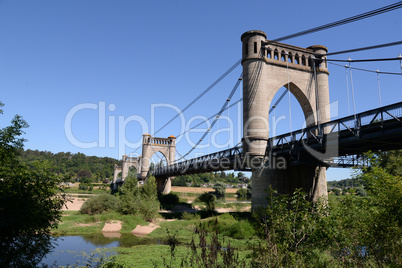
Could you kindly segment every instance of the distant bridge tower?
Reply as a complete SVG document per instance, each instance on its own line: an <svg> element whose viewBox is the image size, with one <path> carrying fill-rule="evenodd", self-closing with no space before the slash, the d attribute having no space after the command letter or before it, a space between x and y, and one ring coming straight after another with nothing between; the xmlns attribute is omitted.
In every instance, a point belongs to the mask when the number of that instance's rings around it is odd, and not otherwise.
<svg viewBox="0 0 402 268"><path fill-rule="evenodd" d="M142 157L128 157L127 155L123 155L122 159L121 176L123 181L124 181L128 174L129 168L133 166L134 167L136 168L137 176L141 173L141 167Z"/></svg>
<svg viewBox="0 0 402 268"><path fill-rule="evenodd" d="M151 158L156 152L160 152L165 158L168 165L173 164L175 161L176 137L172 135L167 138L159 138L153 137L149 134L143 134L142 156L141 167L141 172L140 177L145 180L149 174L150 162ZM171 188L171 180L174 177L156 177L158 191L165 194L170 192Z"/></svg>
<svg viewBox="0 0 402 268"><path fill-rule="evenodd" d="M116 164L115 165L114 169L113 184L115 184L117 182L118 178L118 174L121 173L122 168Z"/></svg>
<svg viewBox="0 0 402 268"><path fill-rule="evenodd" d="M142 157L128 157L127 155L123 155L122 160L122 166L119 166L115 165L113 179L113 188L116 189L117 185L116 183L121 184L124 182L128 174L129 169L132 165L136 168L137 176L138 178L141 172L141 167ZM121 180L119 180L119 173L121 173L121 177L120 175Z"/></svg>
<svg viewBox="0 0 402 268"><path fill-rule="evenodd" d="M282 87L286 87L295 97L301 106L308 126L326 122L330 120L329 105L329 92L327 62L314 61L314 58L325 58L327 47L317 45L306 48L302 48L281 43L268 41L265 32L255 30L246 32L241 36L242 46L243 86L243 152L249 159L250 164L266 160L265 155L269 133L269 108L276 92ZM311 200L316 200L321 196L327 196L326 177L326 167L311 157L311 159L304 159L304 163L290 166L288 160L286 169L281 170L274 167L269 167L265 163L263 167L252 168L252 201L253 209L266 205L266 190L270 185L280 193L290 194L297 188L303 188L309 195Z"/></svg>

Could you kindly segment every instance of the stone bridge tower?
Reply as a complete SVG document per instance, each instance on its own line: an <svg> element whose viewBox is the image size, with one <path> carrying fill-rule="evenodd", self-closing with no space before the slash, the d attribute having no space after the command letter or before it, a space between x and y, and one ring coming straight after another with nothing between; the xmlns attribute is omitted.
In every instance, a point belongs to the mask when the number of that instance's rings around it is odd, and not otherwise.
<svg viewBox="0 0 402 268"><path fill-rule="evenodd" d="M137 174L137 178L141 172L141 167L142 157L128 157L127 155L123 155L122 160L122 166L119 166L115 165L114 172L113 181L114 185L118 180L118 175L121 171L121 179L120 183L124 182L126 177L127 177L128 173L130 167L133 166L136 168Z"/></svg>
<svg viewBox="0 0 402 268"><path fill-rule="evenodd" d="M167 138L160 138L152 137L148 134L143 135L142 155L141 168L141 172L140 176L144 181L147 177L149 172L151 158L156 152L160 152L165 158L167 162L167 165L174 164L175 160L176 137L172 135ZM171 180L174 177L156 177L158 191L165 194L170 192L171 188Z"/></svg>
<svg viewBox="0 0 402 268"><path fill-rule="evenodd" d="M288 160L286 168L281 170L274 167L268 167L264 162L267 143L269 136L269 108L276 92L282 87L286 87L295 97L301 106L308 126L326 122L330 120L329 105L329 95L327 62L318 60L325 58L327 47L317 45L306 48L293 46L268 40L266 34L261 31L254 30L246 32L241 36L242 46L243 86L243 151L248 158L252 171L252 199L253 209L266 205L266 190L270 185L280 193L290 194L297 188L303 188L309 195L311 200L316 200L321 196L327 196L326 179L326 167L322 166L320 161L312 158L306 160L304 164L290 166ZM253 160L257 160L263 166L255 167L251 166Z"/></svg>

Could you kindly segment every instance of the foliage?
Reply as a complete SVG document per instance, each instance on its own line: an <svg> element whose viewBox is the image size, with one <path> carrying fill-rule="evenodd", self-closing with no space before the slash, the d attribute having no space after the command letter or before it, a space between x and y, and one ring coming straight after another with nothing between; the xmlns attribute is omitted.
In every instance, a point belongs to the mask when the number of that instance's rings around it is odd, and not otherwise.
<svg viewBox="0 0 402 268"><path fill-rule="evenodd" d="M309 201L306 194L300 190L296 190L292 196L278 195L276 191L269 187L268 192L268 205L266 209L262 209L256 216L259 221L259 226L258 230L262 240L260 245L254 251L253 267L285 267L300 266L305 262L304 258L315 244L317 235L320 231L320 223L321 215L326 213L325 209L320 203L314 204Z"/></svg>
<svg viewBox="0 0 402 268"><path fill-rule="evenodd" d="M241 200L244 200L251 197L251 190L249 189L244 189L242 188L236 191L236 193L237 197Z"/></svg>
<svg viewBox="0 0 402 268"><path fill-rule="evenodd" d="M192 213L184 212L183 211L182 216L183 219L188 221L193 220L197 220L201 219L201 216L199 214L195 213Z"/></svg>
<svg viewBox="0 0 402 268"><path fill-rule="evenodd" d="M366 207L362 208L372 212L364 219L366 229L363 238L364 245L367 247L367 251L379 266L387 265L396 266L402 266L402 245L401 241L402 235L402 187L401 168L396 168L401 162L401 151L392 151L394 152L381 153L380 156L376 155L372 156L372 166L363 170L359 177L366 182L366 187L369 197L369 202L365 203Z"/></svg>
<svg viewBox="0 0 402 268"><path fill-rule="evenodd" d="M228 213L215 217L203 223L202 228L210 232L214 231L218 231L220 235L231 237L237 239L248 239L256 234L254 228L248 219L237 219L229 213Z"/></svg>
<svg viewBox="0 0 402 268"><path fill-rule="evenodd" d="M56 228L60 220L61 216L60 210L65 202L65 196L60 191L58 185L59 181L49 169L47 163L33 162L29 165L24 165L18 161L19 152L22 148L24 139L20 137L23 133L23 129L29 126L20 116L16 115L12 121L10 126L0 129L0 209L0 266L30 266L38 262L49 249L49 244L52 240L50 233L50 228ZM0 107L3 106L0 102Z"/></svg>
<svg viewBox="0 0 402 268"><path fill-rule="evenodd" d="M142 187L139 187L137 179L133 177L126 178L125 182L121 188L119 194L120 200L119 211L123 214L131 214L135 215L138 214L144 217L144 219L150 221L156 217L160 206L160 204L157 198L157 194L156 181L154 177L150 176Z"/></svg>
<svg viewBox="0 0 402 268"><path fill-rule="evenodd" d="M338 181L328 181L327 184L328 188L334 187L335 188L343 188L364 186L364 181L363 181L359 178L355 177L357 178L351 178Z"/></svg>
<svg viewBox="0 0 402 268"><path fill-rule="evenodd" d="M106 193L102 193L89 199L85 201L80 210L81 215L82 214L87 214L91 215L100 214L104 212L116 210L119 202L118 198L112 195Z"/></svg>
<svg viewBox="0 0 402 268"><path fill-rule="evenodd" d="M341 193L341 191L337 188L332 188L331 190L335 195L339 196Z"/></svg>
<svg viewBox="0 0 402 268"><path fill-rule="evenodd" d="M214 186L213 185L214 193L215 195L219 197L224 197L226 194L226 185L224 183L220 182L216 182Z"/></svg>
<svg viewBox="0 0 402 268"><path fill-rule="evenodd" d="M198 235L197 242L196 244L194 236L190 244L190 250L188 254L180 259L180 267L208 267L212 268L225 267L247 267L247 263L245 259L240 258L238 254L236 254L234 248L229 244L224 247L220 238L219 232L217 226L217 220L208 222L215 226L210 227L206 227L206 225L201 223L195 228L194 233ZM173 264L178 262L176 256L176 249L179 243L175 236L171 236L168 232L169 237L170 255L170 259L163 257L163 267L177 267L172 265Z"/></svg>
<svg viewBox="0 0 402 268"><path fill-rule="evenodd" d="M80 183L78 189L80 190L87 191L91 191L93 190L93 186L92 184L84 183Z"/></svg>
<svg viewBox="0 0 402 268"><path fill-rule="evenodd" d="M214 172L196 174L186 175L176 177L172 182L172 186L186 186L190 185L194 187L199 186L203 184L214 184L217 182L221 182L225 184L237 184L245 182L249 182L249 179L245 177L244 173L240 172L236 175L233 173L227 173L223 172L219 172L213 173Z"/></svg>
<svg viewBox="0 0 402 268"><path fill-rule="evenodd" d="M28 150L19 149L20 155L18 159L23 163L28 164L38 161L48 161L50 170L58 175L63 181L68 182L72 181L79 177L81 182L84 177L90 178L94 181L102 180L113 177L114 169L115 165L121 165L121 161L107 157L87 156L81 153L74 154L69 152L65 152L53 153L48 151ZM86 173L86 176L77 175L82 171Z"/></svg>
<svg viewBox="0 0 402 268"><path fill-rule="evenodd" d="M358 187L354 190L356 190L356 194L362 196L367 196L367 191L362 187Z"/></svg>
<svg viewBox="0 0 402 268"><path fill-rule="evenodd" d="M200 195L200 196L196 198L196 201L202 202L206 204L206 209L209 211L211 211L215 210L216 203L216 199L215 195L206 192Z"/></svg>
<svg viewBox="0 0 402 268"><path fill-rule="evenodd" d="M180 200L179 196L175 193L164 194L158 193L158 199L163 209L172 209L175 205L179 204Z"/></svg>

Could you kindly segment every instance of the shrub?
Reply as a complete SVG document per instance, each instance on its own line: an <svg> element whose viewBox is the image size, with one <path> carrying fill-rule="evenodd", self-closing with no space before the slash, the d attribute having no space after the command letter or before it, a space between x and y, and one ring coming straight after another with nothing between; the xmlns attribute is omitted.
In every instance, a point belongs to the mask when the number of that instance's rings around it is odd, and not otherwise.
<svg viewBox="0 0 402 268"><path fill-rule="evenodd" d="M185 220L189 220L187 221L193 220L197 220L201 219L201 216L199 214L195 213L193 213L183 212L182 214L182 218Z"/></svg>
<svg viewBox="0 0 402 268"><path fill-rule="evenodd" d="M160 203L162 208L166 209L170 209L180 202L180 199L178 195L174 193L170 193L168 194L158 194L158 199Z"/></svg>
<svg viewBox="0 0 402 268"><path fill-rule="evenodd" d="M106 193L102 193L87 200L82 206L80 210L81 215L82 214L87 214L91 215L100 214L106 211L112 210L116 210L118 206L118 202L119 202L118 198L112 195Z"/></svg>
<svg viewBox="0 0 402 268"><path fill-rule="evenodd" d="M216 202L216 197L213 195L209 193L206 192L202 194L195 200L201 202L202 202L206 204L206 208L208 211L212 211L215 210Z"/></svg>
<svg viewBox="0 0 402 268"><path fill-rule="evenodd" d="M93 185L89 183L90 184L86 183L80 183L79 186L79 188L77 189L87 191L92 191L93 189Z"/></svg>
<svg viewBox="0 0 402 268"><path fill-rule="evenodd" d="M222 182L217 182L213 187L214 191L215 190L214 194L219 197L221 197L225 196L226 192L226 187L224 183Z"/></svg>
<svg viewBox="0 0 402 268"><path fill-rule="evenodd" d="M146 183L142 187L138 187L138 180L134 177L130 178L126 178L125 182L120 189L120 200L119 211L123 214L131 214L135 215L137 214L141 215L144 219L149 221L156 217L160 206L160 204L157 198L157 193L156 182L155 178L152 176L148 178Z"/></svg>
<svg viewBox="0 0 402 268"><path fill-rule="evenodd" d="M362 187L357 187L356 189L356 193L361 196L367 196L367 191Z"/></svg>
<svg viewBox="0 0 402 268"><path fill-rule="evenodd" d="M250 221L243 220L239 220L241 221L236 221L235 223L231 224L228 226L221 226L224 227L221 231L222 234L225 235L232 237L236 239L244 239L252 237L255 233L255 231L253 227L249 222Z"/></svg>
<svg viewBox="0 0 402 268"><path fill-rule="evenodd" d="M246 199L251 197L251 190L249 189L242 189L244 188L237 190L237 192L236 193L238 198L241 199Z"/></svg>

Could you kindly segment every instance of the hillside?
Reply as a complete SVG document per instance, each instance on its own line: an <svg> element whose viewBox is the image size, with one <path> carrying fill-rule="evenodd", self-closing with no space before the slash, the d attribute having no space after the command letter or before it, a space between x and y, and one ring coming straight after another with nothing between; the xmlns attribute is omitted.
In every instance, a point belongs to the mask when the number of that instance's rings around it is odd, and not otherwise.
<svg viewBox="0 0 402 268"><path fill-rule="evenodd" d="M65 181L71 181L78 177L87 177L91 178L95 181L102 180L106 178L112 178L115 164L121 165L121 161L108 157L86 156L85 154L79 153L74 154L69 152L65 153L66 152L53 153L48 151L28 150L20 151L21 155L19 159L21 162L29 165L36 161L46 161L54 172L65 179Z"/></svg>

